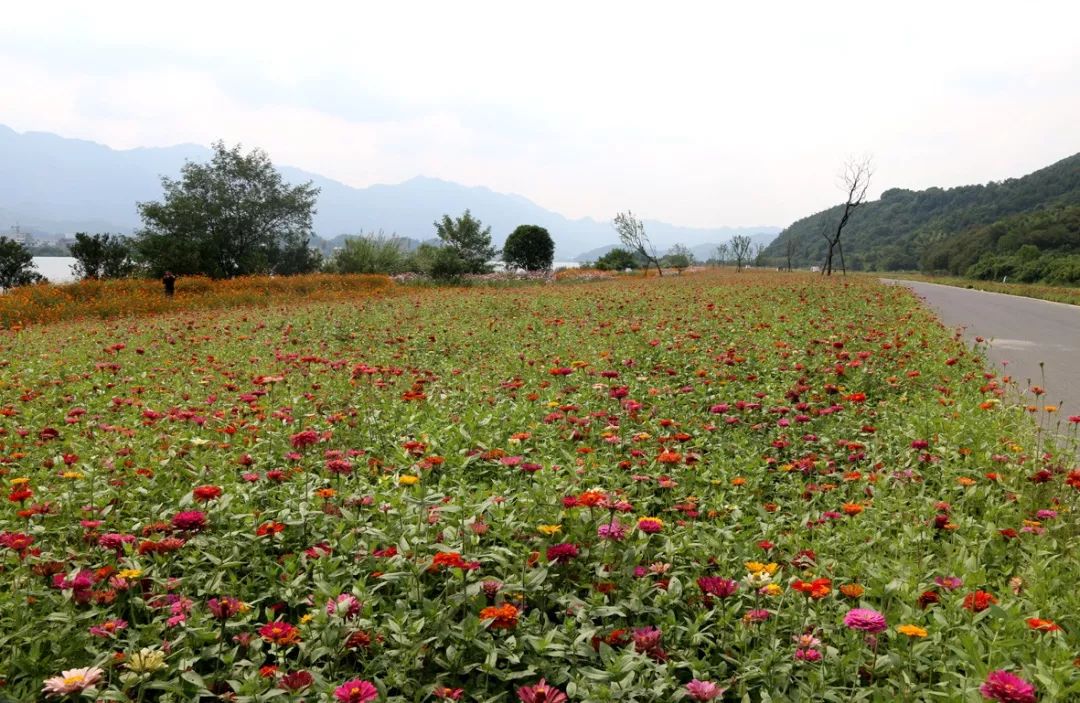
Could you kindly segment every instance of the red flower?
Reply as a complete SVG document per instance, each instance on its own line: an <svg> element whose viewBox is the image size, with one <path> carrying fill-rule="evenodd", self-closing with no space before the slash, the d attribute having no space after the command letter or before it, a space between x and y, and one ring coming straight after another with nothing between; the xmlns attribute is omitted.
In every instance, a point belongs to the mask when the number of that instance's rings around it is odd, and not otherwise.
<svg viewBox="0 0 1080 703"><path fill-rule="evenodd" d="M298 628L292 624L279 621L264 624L258 631L260 636L266 641L279 646L286 646L297 644L300 640L300 633Z"/></svg>
<svg viewBox="0 0 1080 703"><path fill-rule="evenodd" d="M203 502L208 502L221 496L223 491L220 487L213 485L202 485L193 489L193 496L196 501Z"/></svg>
<svg viewBox="0 0 1080 703"><path fill-rule="evenodd" d="M258 537L271 536L280 533L285 529L285 525L283 523L272 521L268 521L258 526L256 530L256 534Z"/></svg>
<svg viewBox="0 0 1080 703"><path fill-rule="evenodd" d="M172 519L172 526L176 529L184 531L199 531L205 528L208 524L206 514L200 511L183 511L176 514Z"/></svg>
<svg viewBox="0 0 1080 703"><path fill-rule="evenodd" d="M304 670L289 672L280 679L279 684L282 688L292 691L299 691L309 686L313 683L313 676L308 672Z"/></svg>
<svg viewBox="0 0 1080 703"><path fill-rule="evenodd" d="M972 612L980 612L987 609L991 605L998 603L998 600L991 594L982 590L978 590L966 595L963 601L963 607Z"/></svg>
<svg viewBox="0 0 1080 703"><path fill-rule="evenodd" d="M1051 620L1036 618L1027 618L1026 621L1027 625L1032 629L1041 632L1050 632L1059 631L1063 630L1060 626Z"/></svg>

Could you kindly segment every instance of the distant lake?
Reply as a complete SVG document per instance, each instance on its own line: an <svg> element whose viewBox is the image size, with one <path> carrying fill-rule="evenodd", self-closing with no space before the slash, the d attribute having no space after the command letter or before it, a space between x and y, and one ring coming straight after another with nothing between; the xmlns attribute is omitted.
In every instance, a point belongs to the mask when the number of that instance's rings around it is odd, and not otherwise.
<svg viewBox="0 0 1080 703"><path fill-rule="evenodd" d="M50 283L62 283L74 281L75 277L71 272L70 266L76 262L75 258L71 257L33 257L33 262L38 272L47 279Z"/></svg>

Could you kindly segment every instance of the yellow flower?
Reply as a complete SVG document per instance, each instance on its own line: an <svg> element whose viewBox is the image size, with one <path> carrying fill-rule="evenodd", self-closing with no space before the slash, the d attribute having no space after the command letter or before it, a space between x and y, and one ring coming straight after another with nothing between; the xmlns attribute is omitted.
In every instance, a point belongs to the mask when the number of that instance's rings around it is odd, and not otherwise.
<svg viewBox="0 0 1080 703"><path fill-rule="evenodd" d="M561 524L542 524L538 526L538 531L545 535L549 536L553 536L561 531Z"/></svg>
<svg viewBox="0 0 1080 703"><path fill-rule="evenodd" d="M412 475L401 475L398 480L399 485L406 486L411 486L417 484L420 480L418 476Z"/></svg>
<svg viewBox="0 0 1080 703"><path fill-rule="evenodd" d="M118 572L117 575L120 578L127 580L133 580L138 578L142 576L143 571L139 569L123 569Z"/></svg>
<svg viewBox="0 0 1080 703"><path fill-rule="evenodd" d="M66 479L80 479L83 477L83 473L72 471L67 471L62 474L62 477Z"/></svg>
<svg viewBox="0 0 1080 703"><path fill-rule="evenodd" d="M14 486L22 486L28 484L30 481L30 479L26 477L18 477L10 480L10 484Z"/></svg>
<svg viewBox="0 0 1080 703"><path fill-rule="evenodd" d="M900 625L896 628L899 633L912 638L922 638L927 636L928 631L925 629L912 624L903 624L905 625Z"/></svg>
<svg viewBox="0 0 1080 703"><path fill-rule="evenodd" d="M753 561L749 561L744 564L748 572L753 573L765 572L771 576L775 574L780 566L776 563L767 563L769 564Z"/></svg>
<svg viewBox="0 0 1080 703"><path fill-rule="evenodd" d="M138 674L155 672L165 667L165 655L162 651L150 648L143 648L137 653L130 655L126 664L126 668L133 672Z"/></svg>
<svg viewBox="0 0 1080 703"><path fill-rule="evenodd" d="M300 623L305 624L309 622L313 619L313 615L309 613L304 615L300 618Z"/></svg>
<svg viewBox="0 0 1080 703"><path fill-rule="evenodd" d="M761 592L769 596L777 596L782 595L783 591L782 587L775 583L770 583L761 589Z"/></svg>

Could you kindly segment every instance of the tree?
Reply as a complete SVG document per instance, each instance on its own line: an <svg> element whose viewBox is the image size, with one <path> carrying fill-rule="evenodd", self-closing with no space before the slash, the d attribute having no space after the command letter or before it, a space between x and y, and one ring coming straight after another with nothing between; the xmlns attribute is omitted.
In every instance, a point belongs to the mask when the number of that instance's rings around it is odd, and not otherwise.
<svg viewBox="0 0 1080 703"><path fill-rule="evenodd" d="M842 271L846 275L841 238L843 230L855 210L865 202L872 172L872 165L870 157L865 157L860 160L850 160L845 163L840 177L847 194L847 198L842 210L835 232L823 234L827 243L827 250L825 263L822 273L827 276L832 276L834 252L839 251Z"/></svg>
<svg viewBox="0 0 1080 703"><path fill-rule="evenodd" d="M786 267L789 272L793 270L792 262L799 252L798 242L794 236L787 238L784 251L786 259Z"/></svg>
<svg viewBox="0 0 1080 703"><path fill-rule="evenodd" d="M692 265L694 257L692 252L685 246L681 244L675 244L664 257L663 261L664 265L677 269L677 274L681 275L681 272Z"/></svg>
<svg viewBox="0 0 1080 703"><path fill-rule="evenodd" d="M724 243L717 246L715 256L718 263L721 267L727 263L730 257L730 243Z"/></svg>
<svg viewBox="0 0 1080 703"><path fill-rule="evenodd" d="M642 221L633 216L631 211L616 214L614 221L614 226L619 236L621 243L628 249L642 258L647 262L655 265L659 274L662 278L663 272L654 247L647 235Z"/></svg>
<svg viewBox="0 0 1080 703"><path fill-rule="evenodd" d="M534 225L520 225L508 237L503 248L502 256L507 268L519 268L530 271L551 270L554 258L554 243L549 233L545 228Z"/></svg>
<svg viewBox="0 0 1080 703"><path fill-rule="evenodd" d="M752 242L751 237L747 235L736 235L731 238L730 245L731 253L736 265L737 272L741 272L742 268L750 261L750 253Z"/></svg>
<svg viewBox="0 0 1080 703"><path fill-rule="evenodd" d="M46 280L36 270L33 260L33 255L23 244L0 235L0 289L6 289L38 283Z"/></svg>
<svg viewBox="0 0 1080 703"><path fill-rule="evenodd" d="M471 215L468 209L457 219L451 219L449 215L444 215L441 221L433 223L438 235L445 247L451 249L460 260L463 268L462 273L482 274L491 272L489 261L497 256L497 250L491 245L490 227L481 229L482 223ZM444 263L448 263L450 259L443 257Z"/></svg>
<svg viewBox="0 0 1080 703"><path fill-rule="evenodd" d="M130 243L126 238L119 235L103 234L90 235L81 232L75 234L76 243L70 246L70 255L77 260L70 267L73 275L82 279L119 278L131 275L135 269Z"/></svg>
<svg viewBox="0 0 1080 703"><path fill-rule="evenodd" d="M185 163L179 181L162 176L163 201L137 203L144 227L137 238L137 250L154 276L169 270L179 274L202 274L217 278L256 274L286 274L315 270L319 258L309 251L313 215L319 189L308 183L292 186L285 182L264 151L256 149L247 154L242 153L239 145L229 149L220 141L213 145L214 155L208 164Z"/></svg>
<svg viewBox="0 0 1080 703"><path fill-rule="evenodd" d="M343 274L401 274L410 268L410 258L404 239L392 236L388 237L380 233L346 239L341 249L334 252L326 267L331 272Z"/></svg>
<svg viewBox="0 0 1080 703"><path fill-rule="evenodd" d="M619 248L614 248L604 255L597 259L595 266L598 270L608 270L615 271L634 270L639 268L639 264L633 253L625 249Z"/></svg>

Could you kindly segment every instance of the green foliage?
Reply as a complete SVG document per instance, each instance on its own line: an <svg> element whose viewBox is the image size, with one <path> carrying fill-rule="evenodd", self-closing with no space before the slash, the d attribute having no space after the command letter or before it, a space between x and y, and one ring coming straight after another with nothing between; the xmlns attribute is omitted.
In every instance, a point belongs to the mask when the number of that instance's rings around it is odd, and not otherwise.
<svg viewBox="0 0 1080 703"><path fill-rule="evenodd" d="M545 228L534 225L520 225L509 236L504 245L502 256L507 268L518 268L530 271L538 271L551 269L554 256L554 243L549 233Z"/></svg>
<svg viewBox="0 0 1080 703"><path fill-rule="evenodd" d="M984 227L972 228L955 237L940 241L927 249L921 260L922 268L929 272L968 276L983 279L999 279L1003 277L1020 275L1018 268L1023 267L1023 280L1061 283L1076 282L1069 272L1069 267L1057 261L1080 253L1080 205L1050 208L1032 213L1025 213L1002 219Z"/></svg>
<svg viewBox="0 0 1080 703"><path fill-rule="evenodd" d="M438 270L445 272L458 266L462 267L460 273L482 274L491 272L491 266L488 262L496 256L497 251L491 244L490 227L482 228L482 223L471 215L467 209L462 216L453 219L448 215L444 215L441 221L435 222L436 233L446 248L453 250L459 263L447 254L440 254L436 257L439 261Z"/></svg>
<svg viewBox="0 0 1080 703"><path fill-rule="evenodd" d="M613 225L623 246L648 264L655 265L658 273L662 278L663 272L654 247L646 232L643 221L633 215L631 211L615 215Z"/></svg>
<svg viewBox="0 0 1080 703"><path fill-rule="evenodd" d="M641 261L631 252L622 248L615 248L599 258L595 264L595 268L600 270L621 271L629 269L634 271L642 266Z"/></svg>
<svg viewBox="0 0 1080 703"><path fill-rule="evenodd" d="M852 215L844 231L843 245L845 256L858 255L867 269L878 270L916 269L922 263L926 269L962 272L986 251L970 241L950 248L949 242L969 230L986 227L1006 217L1080 203L1080 153L1024 177L986 184L915 191L896 188L884 191L879 200L865 203ZM842 204L794 222L765 251L766 257L784 258L786 242L792 238L798 240L798 255L794 260L794 265L820 265L826 257L827 244L823 234L834 230L843 210ZM942 253L946 246L950 253Z"/></svg>
<svg viewBox="0 0 1080 703"><path fill-rule="evenodd" d="M22 244L6 237L0 236L0 290L34 284L45 280L36 270L32 260L34 255Z"/></svg>
<svg viewBox="0 0 1080 703"><path fill-rule="evenodd" d="M290 274L315 270L319 258L308 251L313 213L319 189L308 183L296 186L287 185L266 154L258 148L245 155L238 146L228 149L221 141L213 144L214 154L209 164L186 163L178 180L162 177L164 200L137 204L145 228L138 235L137 250L155 277L168 269L180 274L200 274L218 278L257 274Z"/></svg>
<svg viewBox="0 0 1080 703"><path fill-rule="evenodd" d="M694 255L684 244L675 244L662 259L662 264L667 267L676 269L679 274L685 269L691 266L694 261Z"/></svg>
<svg viewBox="0 0 1080 703"><path fill-rule="evenodd" d="M86 279L119 278L131 275L135 270L135 264L132 258L131 242L125 237L119 235L103 234L90 235L81 232L75 234L76 243L70 246L70 255L77 260L71 267L72 272L77 278Z"/></svg>
<svg viewBox="0 0 1080 703"><path fill-rule="evenodd" d="M392 275L402 273L411 269L412 262L404 240L400 238L374 234L347 239L341 249L337 250L327 264L327 270L336 273L356 273L371 274L380 273Z"/></svg>

